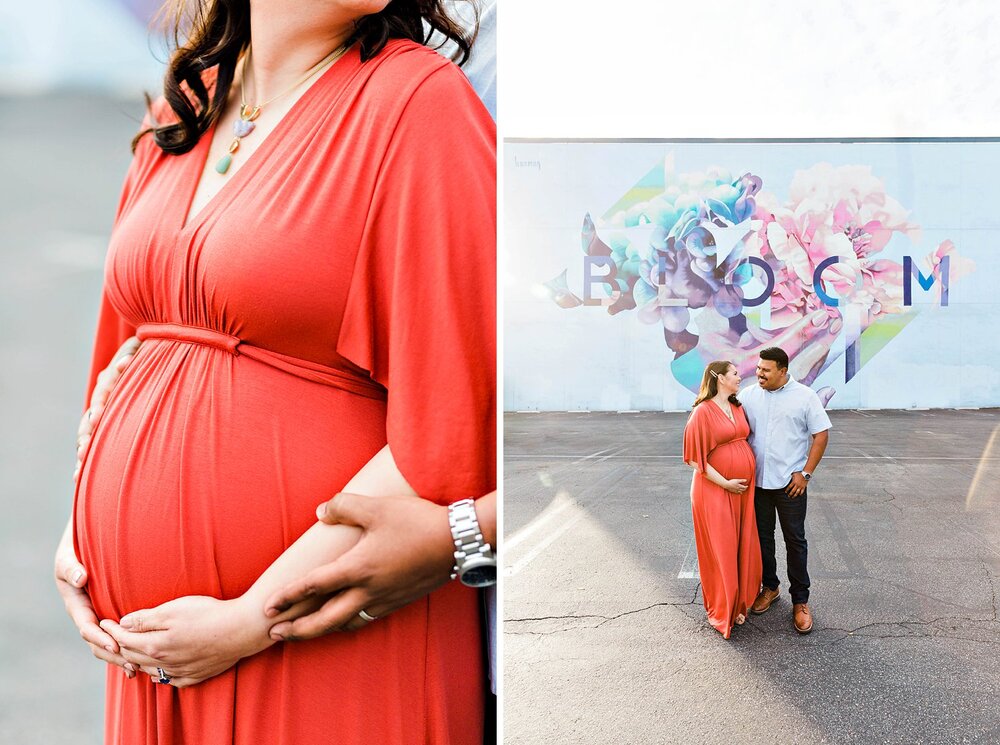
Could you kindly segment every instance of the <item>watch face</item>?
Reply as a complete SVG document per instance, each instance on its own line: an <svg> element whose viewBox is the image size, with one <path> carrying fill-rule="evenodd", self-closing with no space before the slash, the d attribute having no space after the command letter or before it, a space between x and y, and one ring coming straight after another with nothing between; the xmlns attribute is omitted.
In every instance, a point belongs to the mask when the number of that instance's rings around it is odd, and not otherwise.
<svg viewBox="0 0 1000 745"><path fill-rule="evenodd" d="M471 587L484 587L495 584L497 577L497 569L495 565L482 565L469 568L460 575L460 581L464 584Z"/></svg>

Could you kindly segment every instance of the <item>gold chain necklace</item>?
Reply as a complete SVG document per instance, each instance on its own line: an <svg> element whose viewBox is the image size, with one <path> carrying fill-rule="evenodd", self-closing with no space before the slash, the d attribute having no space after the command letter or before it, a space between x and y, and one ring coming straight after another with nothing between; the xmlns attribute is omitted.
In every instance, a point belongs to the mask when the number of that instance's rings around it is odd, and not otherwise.
<svg viewBox="0 0 1000 745"><path fill-rule="evenodd" d="M275 96L260 104L247 105L245 94L245 81L251 66L251 50L248 45L247 53L240 84L241 100L239 117L234 123L234 139L230 144L227 153L216 163L215 170L220 174L225 174L231 165L233 155L238 151L242 139L254 131L255 127L255 122L264 107L278 99L292 92L322 70L331 65L347 50L342 46L334 50L306 72L302 77L289 88Z"/></svg>
<svg viewBox="0 0 1000 745"><path fill-rule="evenodd" d="M723 404L717 404L722 411L722 412L731 422L735 424L735 421L731 403L727 399L724 408Z"/></svg>

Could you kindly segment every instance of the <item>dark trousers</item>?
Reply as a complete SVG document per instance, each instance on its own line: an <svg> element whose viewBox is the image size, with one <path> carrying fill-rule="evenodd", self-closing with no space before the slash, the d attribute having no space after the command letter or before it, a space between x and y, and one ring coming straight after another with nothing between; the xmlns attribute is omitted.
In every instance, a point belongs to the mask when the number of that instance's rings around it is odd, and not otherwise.
<svg viewBox="0 0 1000 745"><path fill-rule="evenodd" d="M786 547L787 569L792 603L808 603L810 582L807 569L807 543L805 535L805 521L807 502L807 492L793 499L782 489L765 489L757 486L754 499L757 528L760 542L763 568L762 581L764 586L773 590L779 586L775 553L775 514L780 524Z"/></svg>
<svg viewBox="0 0 1000 745"><path fill-rule="evenodd" d="M484 745L496 745L497 741L497 698L487 687L486 696L484 730Z"/></svg>

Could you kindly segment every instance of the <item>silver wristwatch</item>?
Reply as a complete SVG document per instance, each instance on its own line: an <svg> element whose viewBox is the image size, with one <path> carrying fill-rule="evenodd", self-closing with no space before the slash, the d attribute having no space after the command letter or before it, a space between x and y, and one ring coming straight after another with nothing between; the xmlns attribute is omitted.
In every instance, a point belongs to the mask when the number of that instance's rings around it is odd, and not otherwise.
<svg viewBox="0 0 1000 745"><path fill-rule="evenodd" d="M804 471L800 472L802 473L803 477L807 482L811 480L812 476L811 472Z"/></svg>
<svg viewBox="0 0 1000 745"><path fill-rule="evenodd" d="M448 509L450 530L455 547L454 553L455 563L451 577L470 587L483 587L497 583L497 561L489 543L485 542L478 523L473 499L465 499L450 505Z"/></svg>

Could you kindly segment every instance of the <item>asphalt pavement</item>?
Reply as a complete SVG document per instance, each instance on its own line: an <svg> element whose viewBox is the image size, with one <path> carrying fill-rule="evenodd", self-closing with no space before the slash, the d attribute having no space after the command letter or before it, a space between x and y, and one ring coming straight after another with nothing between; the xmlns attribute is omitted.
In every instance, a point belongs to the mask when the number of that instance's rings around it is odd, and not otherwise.
<svg viewBox="0 0 1000 745"><path fill-rule="evenodd" d="M536 743L1000 743L1000 625L997 614L1000 580L1000 409L911 411L834 411L830 446L809 488L807 531L814 631L801 636L793 629L780 530L777 539L782 598L764 615L754 616L727 641L706 623L698 579L689 498L691 471L680 458L684 413L531 413L506 415L504 469L504 735L508 745Z"/></svg>

